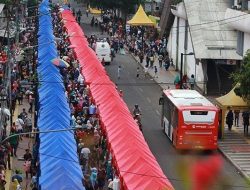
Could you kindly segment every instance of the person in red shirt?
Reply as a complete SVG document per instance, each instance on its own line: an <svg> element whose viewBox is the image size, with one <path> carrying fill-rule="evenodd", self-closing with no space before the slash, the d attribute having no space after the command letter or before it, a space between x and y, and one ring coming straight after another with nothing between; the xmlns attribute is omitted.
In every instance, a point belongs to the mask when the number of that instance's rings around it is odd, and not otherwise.
<svg viewBox="0 0 250 190"><path fill-rule="evenodd" d="M81 129L77 129L76 134L77 139L83 139L85 135L85 132Z"/></svg>

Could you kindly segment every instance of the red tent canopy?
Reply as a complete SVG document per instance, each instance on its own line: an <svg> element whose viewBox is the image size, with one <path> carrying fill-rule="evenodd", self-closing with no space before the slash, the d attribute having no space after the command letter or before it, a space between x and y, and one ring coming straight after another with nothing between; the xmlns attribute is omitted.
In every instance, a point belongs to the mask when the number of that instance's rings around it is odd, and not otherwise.
<svg viewBox="0 0 250 190"><path fill-rule="evenodd" d="M108 77L104 68L98 60L93 50L88 47L88 43L81 29L73 17L71 11L63 11L62 16L66 28L69 34L73 34L70 38L70 43L75 46L74 50L81 67L81 72L84 77L86 82L90 85L91 94L93 98L98 106L100 116L107 136L115 165L122 183L122 188L132 190L174 190L171 184L163 173L159 165L150 150L143 136L125 103L119 95L114 85Z"/></svg>

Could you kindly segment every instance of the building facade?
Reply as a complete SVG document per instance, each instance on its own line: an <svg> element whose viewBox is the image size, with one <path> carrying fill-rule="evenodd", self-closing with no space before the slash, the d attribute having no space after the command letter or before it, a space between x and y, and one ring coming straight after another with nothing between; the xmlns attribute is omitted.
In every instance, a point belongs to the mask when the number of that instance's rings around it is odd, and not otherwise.
<svg viewBox="0 0 250 190"><path fill-rule="evenodd" d="M185 0L171 9L171 12L174 16L174 22L170 30L168 45L169 54L173 61L174 65L177 70L180 70L181 64L181 53L187 54L191 52L195 55L188 55L183 57L183 73L189 77L193 74L195 77L197 87L205 94L223 94L229 91L232 87L233 80L229 76L240 67L240 63L244 54L249 48L249 29L250 24L247 19L249 15L246 11L243 12L233 9L235 5L227 0L213 0L213 2L206 0L194 1L196 0ZM244 24L238 22L243 20ZM232 14L232 11L237 13Z"/></svg>

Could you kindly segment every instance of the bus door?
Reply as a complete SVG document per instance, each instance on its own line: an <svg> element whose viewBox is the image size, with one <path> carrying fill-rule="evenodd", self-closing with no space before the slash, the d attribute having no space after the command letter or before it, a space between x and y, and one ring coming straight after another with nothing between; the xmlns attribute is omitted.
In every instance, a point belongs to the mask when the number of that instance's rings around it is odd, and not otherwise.
<svg viewBox="0 0 250 190"><path fill-rule="evenodd" d="M164 119L164 131L170 139L171 135L171 133L170 135L171 131L171 120L169 121L165 116Z"/></svg>
<svg viewBox="0 0 250 190"><path fill-rule="evenodd" d="M175 107L174 106L170 101L166 101L164 105L165 109L164 110L164 119L163 117L164 123L164 131L170 139L172 142L173 140L173 134L172 136L173 130L172 122L173 118L172 120L175 111Z"/></svg>

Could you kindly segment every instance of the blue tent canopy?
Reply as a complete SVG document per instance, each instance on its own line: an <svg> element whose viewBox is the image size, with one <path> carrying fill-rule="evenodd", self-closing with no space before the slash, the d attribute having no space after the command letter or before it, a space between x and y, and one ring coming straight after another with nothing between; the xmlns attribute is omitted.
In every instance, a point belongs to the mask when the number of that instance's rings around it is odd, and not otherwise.
<svg viewBox="0 0 250 190"><path fill-rule="evenodd" d="M48 0L43 0L39 7L40 15L39 19L38 58L38 65L37 69L39 81L39 85L38 94L39 94L38 127L41 132L51 130L70 129L70 109L65 94L65 89L60 71L60 70L50 61L58 56L56 45L53 43L54 39L52 21ZM53 132L41 133L39 134L40 142L39 150L40 168L40 174L38 182L42 190L49 190L53 189L62 190L83 190L85 189L82 183L83 176L79 162L77 152L77 147L73 132L74 131L69 130L61 132Z"/></svg>

